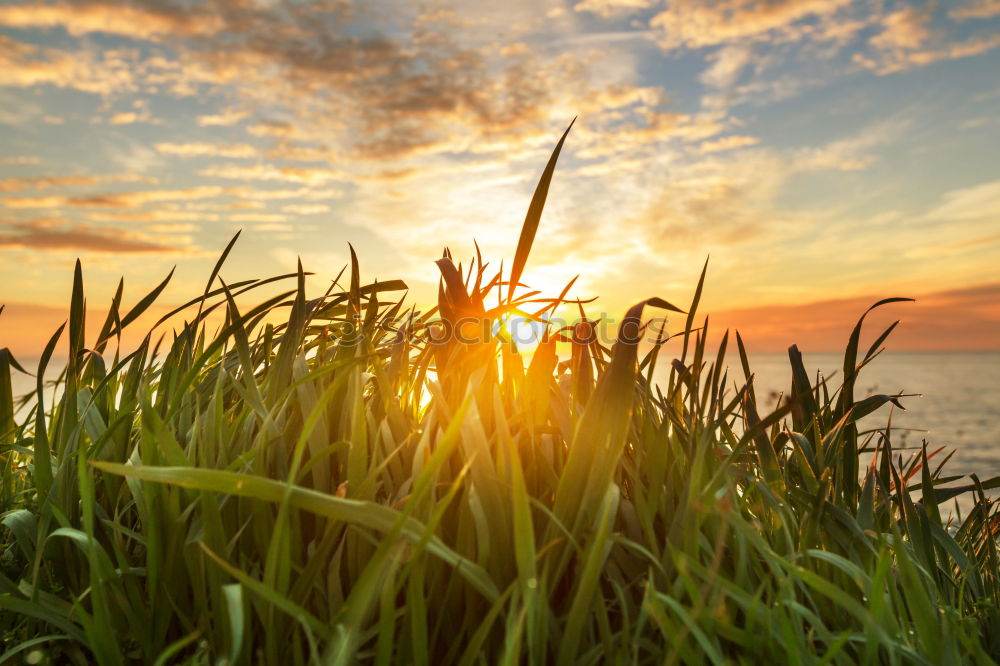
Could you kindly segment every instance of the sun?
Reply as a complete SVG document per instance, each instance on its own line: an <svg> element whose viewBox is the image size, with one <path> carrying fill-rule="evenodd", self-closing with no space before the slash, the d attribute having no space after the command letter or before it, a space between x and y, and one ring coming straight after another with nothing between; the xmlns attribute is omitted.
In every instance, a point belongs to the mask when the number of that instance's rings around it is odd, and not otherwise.
<svg viewBox="0 0 1000 666"><path fill-rule="evenodd" d="M551 325L540 321L536 321L524 316L515 314L504 317L498 324L502 329L506 337L514 343L519 351L529 351L534 349L542 339L547 329L551 330ZM546 314L542 319L548 320L549 318Z"/></svg>

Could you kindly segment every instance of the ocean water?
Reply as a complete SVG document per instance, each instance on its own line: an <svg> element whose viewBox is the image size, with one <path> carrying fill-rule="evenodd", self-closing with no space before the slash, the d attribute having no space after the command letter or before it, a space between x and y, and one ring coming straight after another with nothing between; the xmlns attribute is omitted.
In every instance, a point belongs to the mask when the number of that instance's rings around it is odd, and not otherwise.
<svg viewBox="0 0 1000 666"><path fill-rule="evenodd" d="M955 453L946 468L952 474L976 473L983 480L1000 474L1000 352L955 352L939 353L886 351L863 369L859 375L855 390L856 400L870 394L917 394L899 399L905 410L894 409L892 413L893 439L894 446L918 446L926 439L930 451L941 446L947 447L939 457L954 449ZM787 393L791 383L790 367L787 354L754 354L750 358L758 401L773 407L779 391ZM839 386L842 379L842 355L828 353L803 353L804 364L814 380L818 369L828 380L831 390ZM885 427L890 413L887 405L861 421L861 429ZM742 378L738 359L729 371Z"/></svg>

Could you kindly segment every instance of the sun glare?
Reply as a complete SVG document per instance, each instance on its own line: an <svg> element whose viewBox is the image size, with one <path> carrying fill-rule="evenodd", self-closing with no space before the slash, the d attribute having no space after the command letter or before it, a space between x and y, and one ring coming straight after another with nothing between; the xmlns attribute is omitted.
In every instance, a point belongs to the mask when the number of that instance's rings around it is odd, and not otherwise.
<svg viewBox="0 0 1000 666"><path fill-rule="evenodd" d="M519 351L532 351L542 339L549 325L540 321L536 321L521 315L511 315L503 318L497 326L502 328L506 336L515 343Z"/></svg>

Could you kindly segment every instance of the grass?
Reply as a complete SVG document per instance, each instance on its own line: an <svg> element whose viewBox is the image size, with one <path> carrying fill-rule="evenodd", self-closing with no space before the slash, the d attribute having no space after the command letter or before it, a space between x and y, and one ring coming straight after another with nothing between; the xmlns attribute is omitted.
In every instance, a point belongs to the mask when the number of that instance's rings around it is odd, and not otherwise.
<svg viewBox="0 0 1000 666"><path fill-rule="evenodd" d="M742 339L734 337L742 368L725 367L728 333L716 349L707 348L708 322L696 318L704 271L679 334L646 350L623 332L611 348L589 338L590 323L549 333L530 359L504 338L430 344L435 330L461 319L490 323L516 312L541 318L567 297L544 298L520 285L562 139L532 199L510 274L492 272L479 256L464 269L447 255L437 262L442 278L438 307L422 314L403 304L403 282L362 283L357 258L326 294L306 296L304 273L226 285L219 275L232 242L212 272L205 290L181 311L187 322L165 340L150 335L131 353L120 349L121 333L152 305L167 282L127 310L119 290L97 335L85 331L83 276L77 266L68 324L52 337L37 369L38 391L27 403L11 395L11 374L22 370L8 350L0 351L0 452L2 467L0 663L429 664L767 663L824 664L992 663L1000 652L1000 570L996 515L984 494L1000 480L958 482L927 449L894 450L891 427L861 433L857 419L898 402L898 396L854 396L858 373L877 356L891 329L861 347L862 317L846 345L841 386L811 380L795 347L789 350L791 392L773 411L757 401ZM976 505L961 519L944 519L944 503L960 493L973 493ZM45 370L58 344L68 343L68 362L55 379L55 399ZM678 309L658 298L629 309L620 331L638 323L645 307ZM262 286L290 288L242 311L238 305ZM572 349L566 361L555 355L560 338ZM220 314L226 319L217 332L206 321Z"/></svg>

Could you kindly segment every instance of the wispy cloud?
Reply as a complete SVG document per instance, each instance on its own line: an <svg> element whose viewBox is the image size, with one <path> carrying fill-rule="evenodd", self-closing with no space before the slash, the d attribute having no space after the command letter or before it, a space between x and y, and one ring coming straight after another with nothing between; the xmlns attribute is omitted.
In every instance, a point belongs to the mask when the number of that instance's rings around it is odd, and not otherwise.
<svg viewBox="0 0 1000 666"><path fill-rule="evenodd" d="M949 11L949 16L956 20L961 21L981 19L985 19L1000 15L1000 0L972 0L965 4L954 8Z"/></svg>
<svg viewBox="0 0 1000 666"><path fill-rule="evenodd" d="M115 223L122 222L147 223L215 222L221 219L220 213L189 210L171 209L153 209L151 210L105 210L87 215L88 219L97 222L111 222Z"/></svg>
<svg viewBox="0 0 1000 666"><path fill-rule="evenodd" d="M738 148L756 145L760 142L758 138L750 136L738 135L732 135L712 141L707 141L699 144L697 150L701 153L710 153L736 149Z"/></svg>
<svg viewBox="0 0 1000 666"><path fill-rule="evenodd" d="M172 141L153 144L157 151L163 154L185 157L197 157L204 156L234 158L252 158L260 156L257 149L247 143L231 144L219 144L199 142L176 143Z"/></svg>
<svg viewBox="0 0 1000 666"><path fill-rule="evenodd" d="M33 156L14 156L12 157L8 157L0 158L0 163L8 165L35 165L41 162L40 158Z"/></svg>
<svg viewBox="0 0 1000 666"><path fill-rule="evenodd" d="M889 74L911 68L929 65L939 61L959 59L976 56L1000 46L1000 33L990 33L974 35L963 40L952 39L942 28L936 30L932 27L935 5L929 4L921 7L907 7L888 13L880 19L880 31L868 41L874 52L868 54L858 53L853 57L856 63L875 70L880 74ZM982 18L992 15L984 11L990 7L984 5L963 8L973 14L950 12L951 16L957 18Z"/></svg>
<svg viewBox="0 0 1000 666"><path fill-rule="evenodd" d="M17 192L29 190L46 190L54 188L61 188L85 186L103 183L155 183L157 178L135 174L110 174L108 175L72 175L11 178L0 180L0 192Z"/></svg>
<svg viewBox="0 0 1000 666"><path fill-rule="evenodd" d="M971 220L1000 219L1000 179L968 187L956 189L945 194L943 203L931 209L925 213L924 218L933 221L958 221Z"/></svg>
<svg viewBox="0 0 1000 666"><path fill-rule="evenodd" d="M293 204L284 206L283 209L286 212L298 215L314 215L328 212L331 210L330 206L323 204Z"/></svg>
<svg viewBox="0 0 1000 666"><path fill-rule="evenodd" d="M917 298L915 303L903 303L877 310L866 318L866 329L870 332L865 344L896 319L904 320L893 333L888 345L894 350L1000 350L1000 283L985 283L959 289L910 294L878 293L857 297L824 300L794 305L777 303L712 312L712 320L718 331L727 328L738 329L751 351L783 351L792 343L807 351L841 350L850 333L854 322L873 303L887 296L903 295Z"/></svg>
<svg viewBox="0 0 1000 666"><path fill-rule="evenodd" d="M723 3L704 3L697 0L680 0L672 3L651 19L650 25L660 31L658 41L664 49L697 48L768 37L781 40L796 39L805 33L803 24L806 20L826 17L851 4L851 0L776 0L768 2L759 2L755 0L735 0Z"/></svg>
<svg viewBox="0 0 1000 666"><path fill-rule="evenodd" d="M307 167L283 166L278 166L267 164L259 164L247 166L228 164L210 166L199 171L199 175L214 178L245 181L264 181L293 182L316 185L337 181L345 181L350 179L349 175L343 171L324 167L311 168Z"/></svg>
<svg viewBox="0 0 1000 666"><path fill-rule="evenodd" d="M590 12L606 18L625 12L646 9L659 3L658 0L581 0L573 5L573 9L578 12Z"/></svg>
<svg viewBox="0 0 1000 666"><path fill-rule="evenodd" d="M29 222L15 222L6 224L7 231L0 231L0 246L29 248L35 250L60 250L89 251L109 253L165 253L180 252L181 248L163 244L134 233L110 228L98 228L81 224L71 224L56 220L36 220Z"/></svg>
<svg viewBox="0 0 1000 666"><path fill-rule="evenodd" d="M169 35L204 36L213 34L221 29L222 23L218 17L198 10L194 7L180 7L170 8L164 3L159 3L155 9L152 2L146 6L95 2L91 3L24 4L0 7L0 25L17 29L40 28L62 28L72 35L82 35L92 33L114 34L130 38L157 38Z"/></svg>
<svg viewBox="0 0 1000 666"><path fill-rule="evenodd" d="M130 68L112 53L105 53L99 56L88 52L71 53L53 48L45 48L16 41L0 34L0 86L17 87L23 88L41 85L50 85L60 88L68 88L103 95L135 90L136 86Z"/></svg>
<svg viewBox="0 0 1000 666"><path fill-rule="evenodd" d="M288 216L280 213L238 213L229 215L229 220L235 222L271 223L278 223L288 221Z"/></svg>
<svg viewBox="0 0 1000 666"><path fill-rule="evenodd" d="M223 109L220 113L203 115L197 117L196 121L199 126L229 126L237 124L248 116L248 112L233 108Z"/></svg>
<svg viewBox="0 0 1000 666"><path fill-rule="evenodd" d="M75 196L62 195L35 197L8 197L0 199L0 204L9 208L54 208L63 207L102 208L127 208L138 207L150 202L183 201L219 197L223 192L223 188L216 186L201 186L180 190L151 190L115 193L104 193Z"/></svg>

